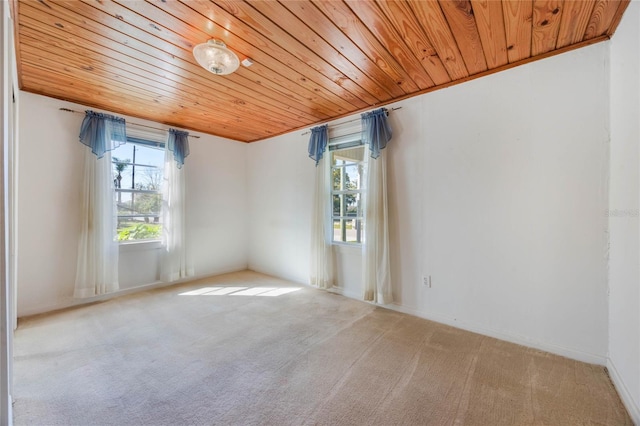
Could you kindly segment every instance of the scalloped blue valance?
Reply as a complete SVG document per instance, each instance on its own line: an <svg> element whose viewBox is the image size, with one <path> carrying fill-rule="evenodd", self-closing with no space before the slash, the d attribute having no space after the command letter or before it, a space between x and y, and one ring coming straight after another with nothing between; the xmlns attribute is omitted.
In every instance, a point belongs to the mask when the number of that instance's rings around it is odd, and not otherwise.
<svg viewBox="0 0 640 426"><path fill-rule="evenodd" d="M185 158L189 155L189 144L188 140L189 134L188 132L174 129L169 129L169 132L167 144L167 149L172 152L175 160L179 169L184 165Z"/></svg>
<svg viewBox="0 0 640 426"><path fill-rule="evenodd" d="M322 157L324 152L326 149L328 141L328 125L326 124L324 125L315 127L311 129L311 134L308 147L309 157L315 161L316 167Z"/></svg>
<svg viewBox="0 0 640 426"><path fill-rule="evenodd" d="M126 129L126 123L124 118L114 116L107 114L87 110L81 126L79 137L80 142L89 147L98 158L102 158L106 152L114 149L127 142Z"/></svg>
<svg viewBox="0 0 640 426"><path fill-rule="evenodd" d="M362 140L364 144L368 144L371 152L371 158L378 158L381 150L385 148L388 142L392 137L392 130L387 120L387 111L384 107L361 115L362 123Z"/></svg>

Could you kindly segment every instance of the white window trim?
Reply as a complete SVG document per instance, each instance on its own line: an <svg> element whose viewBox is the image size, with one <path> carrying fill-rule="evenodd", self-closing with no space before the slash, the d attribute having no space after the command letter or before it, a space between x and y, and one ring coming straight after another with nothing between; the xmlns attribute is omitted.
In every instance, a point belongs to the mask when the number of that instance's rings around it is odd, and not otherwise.
<svg viewBox="0 0 640 426"><path fill-rule="evenodd" d="M144 251L151 250L158 250L162 248L162 242L160 238L156 240L135 240L119 241L119 250L121 253L126 252Z"/></svg>
<svg viewBox="0 0 640 426"><path fill-rule="evenodd" d="M362 243L358 243L356 242L350 243L338 241L332 241L330 246L334 246L334 250L341 254L349 254L351 255L356 254L360 254L362 251Z"/></svg>
<svg viewBox="0 0 640 426"><path fill-rule="evenodd" d="M167 141L168 130L160 130L143 127L139 125L127 123L126 128L128 137L147 140L153 142L165 144Z"/></svg>
<svg viewBox="0 0 640 426"><path fill-rule="evenodd" d="M327 196L332 207L333 204L332 177L331 152L331 148L337 145L345 145L351 143L360 142L360 144L354 146L363 146L360 127L359 126L356 132L354 127L350 129L350 133L330 137L327 146L326 154L328 158L325 162L326 163L328 180ZM363 242L353 242L337 241L333 240L333 210L331 207L331 214L327 218L329 230L332 228L330 244L334 246L340 246L341 252L343 248L347 251L360 251L362 247ZM368 167L368 157L366 148L365 146L364 159L365 166ZM363 183L361 181L361 194L364 194L365 188L362 187ZM364 215L361 220L364 225Z"/></svg>
<svg viewBox="0 0 640 426"><path fill-rule="evenodd" d="M127 138L141 139L161 144L166 147L168 129L167 131L148 128L139 125L131 124L126 124ZM162 237L156 239L117 241L120 248L120 252L125 252L160 249L162 246ZM162 190L160 190L156 191L162 195ZM118 193L117 192L114 188L114 193ZM155 190L151 192L156 193Z"/></svg>

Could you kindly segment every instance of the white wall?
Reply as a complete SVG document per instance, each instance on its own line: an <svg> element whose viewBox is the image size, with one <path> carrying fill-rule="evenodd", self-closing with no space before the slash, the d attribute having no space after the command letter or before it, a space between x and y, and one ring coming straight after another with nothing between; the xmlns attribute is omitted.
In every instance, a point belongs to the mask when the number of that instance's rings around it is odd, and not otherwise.
<svg viewBox="0 0 640 426"><path fill-rule="evenodd" d="M22 93L20 107L21 121L18 207L20 212L18 266L18 315L22 316L67 306L77 302L72 297L75 278L79 214L82 147L78 140L78 134L83 115L60 111L61 106L83 112L86 107L28 93ZM246 242L246 164L244 144L201 134L201 139L190 138L191 155L186 160L187 201L186 205L189 249L193 255L196 274L202 276L245 269L247 265ZM158 282L158 249L121 248L120 263L120 287L124 289ZM165 128L164 126L125 116L128 121Z"/></svg>
<svg viewBox="0 0 640 426"><path fill-rule="evenodd" d="M414 154L404 157L418 159L415 167L422 168L422 238L424 249L416 263L400 262L400 270L405 271L398 303L449 322L492 334L509 336L518 341L589 361L603 363L607 352L606 247L606 188L608 127L607 44L601 44L537 62L428 96L412 118L398 114L408 125L425 116L421 149L401 139ZM417 285L420 272L433 275L433 287L429 292ZM400 181L395 188L401 193L404 182ZM402 162L394 161L394 169L402 168Z"/></svg>
<svg viewBox="0 0 640 426"><path fill-rule="evenodd" d="M278 276L298 282L307 282L308 258L310 242L309 229L314 180L313 164L309 158L301 132L294 132L280 137L248 145L247 171L248 195L248 216L249 233L248 248L250 269Z"/></svg>
<svg viewBox="0 0 640 426"><path fill-rule="evenodd" d="M185 163L187 186L187 202L186 207L189 249L195 265L197 275L204 276L247 269L248 264L247 245L248 223L246 190L247 186L246 153L246 145L235 141L231 141L211 136L202 135L201 139L190 141L191 154Z"/></svg>
<svg viewBox="0 0 640 426"><path fill-rule="evenodd" d="M606 221L607 195L606 189L608 133L608 45L599 44L404 101L394 106L403 106L389 116L396 135L389 148L392 273L397 309L581 359L604 364L607 353ZM308 136L297 132L248 146L251 239L249 261L251 268L307 283L308 274L310 198L314 171L306 152ZM351 269L340 271L342 292L358 297L363 293L359 277L360 260L357 253L338 254L338 262ZM422 275L432 275L432 289L422 285Z"/></svg>
<svg viewBox="0 0 640 426"><path fill-rule="evenodd" d="M610 239L609 278L610 305L609 310L609 367L612 377L636 423L640 424L640 234L639 220L640 192L640 3L631 2L611 43L611 123L609 225Z"/></svg>

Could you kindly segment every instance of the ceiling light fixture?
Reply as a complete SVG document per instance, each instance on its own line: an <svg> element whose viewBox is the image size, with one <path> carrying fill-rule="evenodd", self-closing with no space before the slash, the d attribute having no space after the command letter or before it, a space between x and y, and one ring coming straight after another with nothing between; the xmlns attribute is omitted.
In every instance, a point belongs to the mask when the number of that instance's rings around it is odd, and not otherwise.
<svg viewBox="0 0 640 426"><path fill-rule="evenodd" d="M219 40L211 39L205 43L199 44L193 48L193 54L196 60L202 67L211 72L218 75L226 75L236 71L240 63L237 55L226 47L225 43Z"/></svg>

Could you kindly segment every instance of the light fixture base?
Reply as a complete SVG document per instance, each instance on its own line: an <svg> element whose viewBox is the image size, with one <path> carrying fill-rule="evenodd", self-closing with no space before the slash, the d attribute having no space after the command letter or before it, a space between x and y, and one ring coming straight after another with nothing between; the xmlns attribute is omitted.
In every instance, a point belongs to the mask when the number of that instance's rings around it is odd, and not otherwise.
<svg viewBox="0 0 640 426"><path fill-rule="evenodd" d="M217 75L227 75L236 71L240 63L237 55L226 47L225 43L219 40L211 39L205 43L199 44L193 48L193 53L194 57L201 66L210 72Z"/></svg>

